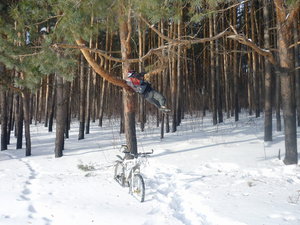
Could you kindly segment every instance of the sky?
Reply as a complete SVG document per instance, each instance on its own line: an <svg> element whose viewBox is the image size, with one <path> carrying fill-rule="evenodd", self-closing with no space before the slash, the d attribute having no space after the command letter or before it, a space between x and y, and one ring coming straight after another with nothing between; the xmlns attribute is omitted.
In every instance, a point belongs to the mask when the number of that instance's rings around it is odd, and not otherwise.
<svg viewBox="0 0 300 225"><path fill-rule="evenodd" d="M165 138L160 140L160 128L156 127L155 118L149 118L144 132L140 131L137 124L137 135L139 152L155 151L152 155L142 161L141 172L145 181L146 191L145 202L141 203L130 194L127 187L121 187L113 178L116 155L121 155L120 146L125 143L125 137L119 133L119 119L105 119L103 127L98 127L97 122L91 124L91 132L82 140L78 140L78 124L75 120L71 125L70 138L66 140L64 154L61 158L54 158L54 149L55 133L48 133L47 129L41 124L31 126L32 144L32 156L25 158L25 149L15 150L16 139L12 136L8 151L0 151L0 224L7 225L64 225L68 224L77 225L122 225L245 225L300 225L300 165L284 165L282 161L284 157L284 137L282 132L273 131L273 142L263 142L263 118L255 118L245 114L240 116L240 121L236 122L232 119L226 119L224 123L212 127L212 117L197 118L193 116L186 116L176 133L165 133Z"/></svg>

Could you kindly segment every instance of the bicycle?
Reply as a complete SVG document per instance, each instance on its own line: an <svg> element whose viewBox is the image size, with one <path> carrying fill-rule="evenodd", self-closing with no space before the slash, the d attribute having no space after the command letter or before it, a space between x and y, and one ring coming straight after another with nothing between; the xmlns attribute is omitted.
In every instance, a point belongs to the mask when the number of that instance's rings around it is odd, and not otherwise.
<svg viewBox="0 0 300 225"><path fill-rule="evenodd" d="M139 157L145 157L148 155L153 153L153 149L152 152L140 153L139 153L135 155L131 153L130 152L127 145L123 145L122 144L121 149L124 154L124 158L117 154L118 159L115 164L114 179L123 187L129 187L129 193L141 202L144 202L145 198L145 185L144 180L140 172L140 166L142 162L141 161Z"/></svg>

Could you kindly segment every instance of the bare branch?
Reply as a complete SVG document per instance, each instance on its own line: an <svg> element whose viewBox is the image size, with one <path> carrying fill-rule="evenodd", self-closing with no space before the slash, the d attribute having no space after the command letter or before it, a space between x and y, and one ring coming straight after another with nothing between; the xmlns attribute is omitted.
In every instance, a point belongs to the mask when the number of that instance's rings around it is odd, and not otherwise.
<svg viewBox="0 0 300 225"><path fill-rule="evenodd" d="M38 55L43 53L43 51L39 51L41 52L30 53L30 54L16 55L12 55L12 58L18 58L23 59L21 58L28 57Z"/></svg>
<svg viewBox="0 0 300 225"><path fill-rule="evenodd" d="M267 57L271 64L276 65L277 65L277 62L274 56L271 52L270 50L265 49L261 48L255 44L252 40L247 38L246 36L242 34L238 34L234 27L232 25L231 27L233 31L235 33L226 37L232 39L233 39L239 42L240 43L252 48L254 51L263 56Z"/></svg>
<svg viewBox="0 0 300 225"><path fill-rule="evenodd" d="M215 11L217 12L223 12L231 9L239 6L250 1L251 0L244 0L244 1L237 3L226 8Z"/></svg>
<svg viewBox="0 0 300 225"><path fill-rule="evenodd" d="M112 61L122 63L126 61L119 58L113 57L109 55L108 54L107 52L99 49L86 47L83 43L83 45L77 45L63 44L58 43L51 45L55 48L66 48L71 49L88 50L88 51L96 53L100 56ZM156 55L161 55L160 51L161 51L164 49L168 48L168 46L162 46L154 49L150 49L143 57L139 58L132 59L128 59L127 62L132 63L136 63L144 61L151 56L155 54Z"/></svg>
<svg viewBox="0 0 300 225"><path fill-rule="evenodd" d="M289 46L289 48L292 48L298 45L300 45L300 41L297 42Z"/></svg>
<svg viewBox="0 0 300 225"><path fill-rule="evenodd" d="M231 32L228 31L229 28L226 29L222 32L212 37L207 38L193 39L172 39L166 36L157 29L156 30L155 26L150 24L146 19L141 16L140 15L141 20L152 30L161 38L167 41L168 42L168 46L175 46L189 45L201 43L204 43L216 40L231 33Z"/></svg>

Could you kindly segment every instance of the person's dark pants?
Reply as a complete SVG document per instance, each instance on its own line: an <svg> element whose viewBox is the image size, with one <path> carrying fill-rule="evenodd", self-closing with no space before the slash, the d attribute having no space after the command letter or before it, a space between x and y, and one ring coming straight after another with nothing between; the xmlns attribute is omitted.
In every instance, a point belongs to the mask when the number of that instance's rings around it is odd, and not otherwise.
<svg viewBox="0 0 300 225"><path fill-rule="evenodd" d="M162 107L160 106L165 106L166 100L166 99L163 95L156 91L152 89L151 91L147 92L144 96L145 99L149 102L154 105L158 108Z"/></svg>

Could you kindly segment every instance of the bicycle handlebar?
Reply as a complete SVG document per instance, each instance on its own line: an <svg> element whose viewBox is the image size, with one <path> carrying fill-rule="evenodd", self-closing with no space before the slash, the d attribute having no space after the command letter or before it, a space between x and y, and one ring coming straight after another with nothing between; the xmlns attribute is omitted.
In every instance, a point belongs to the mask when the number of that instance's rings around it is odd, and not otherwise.
<svg viewBox="0 0 300 225"><path fill-rule="evenodd" d="M134 154L132 154L129 150L128 146L126 144L122 144L124 145L121 145L121 148L125 149L121 152L125 153L125 155L127 154L132 156L136 158L139 156L145 157L146 155L153 154L153 152L154 152L152 148L151 152L146 152Z"/></svg>
<svg viewBox="0 0 300 225"><path fill-rule="evenodd" d="M151 152L146 152L134 154L129 152L122 152L126 154L124 155L129 155L135 157L133 158L138 158L139 156L144 157L147 155L152 154L153 154L154 150L153 152L153 148Z"/></svg>

